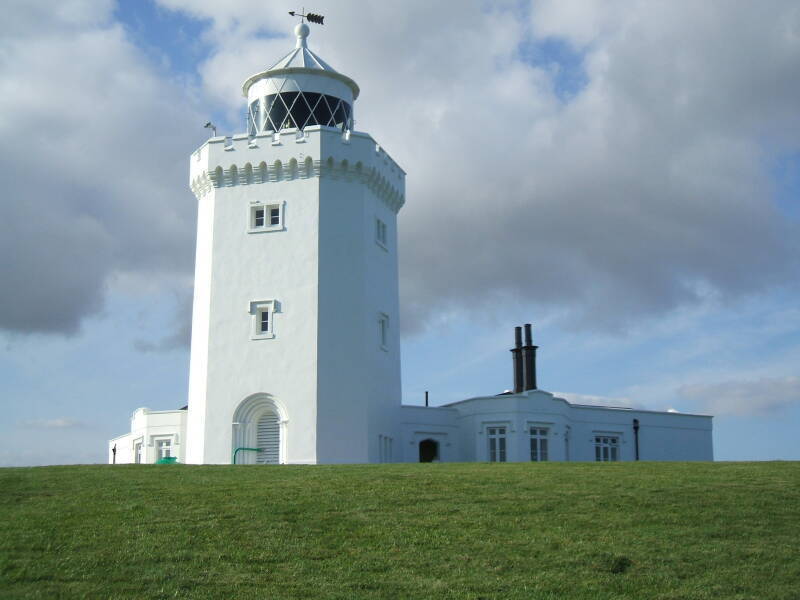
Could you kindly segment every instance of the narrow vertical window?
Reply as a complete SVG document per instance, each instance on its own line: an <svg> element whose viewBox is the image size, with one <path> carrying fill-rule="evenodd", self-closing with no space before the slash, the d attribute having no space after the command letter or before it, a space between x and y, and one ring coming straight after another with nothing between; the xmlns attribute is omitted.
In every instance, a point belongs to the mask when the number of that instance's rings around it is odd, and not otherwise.
<svg viewBox="0 0 800 600"><path fill-rule="evenodd" d="M259 208L254 211L254 227L264 227L264 208Z"/></svg>
<svg viewBox="0 0 800 600"><path fill-rule="evenodd" d="M385 248L387 247L387 227L385 223L380 219L376 219L376 229L375 233L376 237L376 242L380 245Z"/></svg>
<svg viewBox="0 0 800 600"><path fill-rule="evenodd" d="M378 319L378 339L381 349L388 351L389 325L389 319L388 315L381 313Z"/></svg>
<svg viewBox="0 0 800 600"><path fill-rule="evenodd" d="M260 314L260 333L269 333L269 309L263 309Z"/></svg>
<svg viewBox="0 0 800 600"><path fill-rule="evenodd" d="M251 329L251 339L258 340L275 338L276 328L276 313L280 313L280 304L275 300L264 300L250 302L249 312L252 320Z"/></svg>
<svg viewBox="0 0 800 600"><path fill-rule="evenodd" d="M272 206L274 207L270 207L270 225L275 226L280 225L280 208L276 206Z"/></svg>
<svg viewBox="0 0 800 600"><path fill-rule="evenodd" d="M531 462L548 461L548 429L540 427L530 427L530 444Z"/></svg>
<svg viewBox="0 0 800 600"><path fill-rule="evenodd" d="M143 462L142 449L142 442L137 442L134 447L134 458L135 464L140 464Z"/></svg>
<svg viewBox="0 0 800 600"><path fill-rule="evenodd" d="M506 462L506 427L487 427L487 433L489 448L489 462Z"/></svg>

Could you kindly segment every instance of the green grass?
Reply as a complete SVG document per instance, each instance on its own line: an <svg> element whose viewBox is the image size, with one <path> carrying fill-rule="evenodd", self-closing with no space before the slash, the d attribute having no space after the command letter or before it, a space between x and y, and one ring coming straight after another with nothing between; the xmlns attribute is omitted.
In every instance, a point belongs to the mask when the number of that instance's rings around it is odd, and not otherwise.
<svg viewBox="0 0 800 600"><path fill-rule="evenodd" d="M800 463L673 463L545 464L454 464L291 467L139 466L90 466L0 469L0 598L310 598L451 598L686 599L717 598L800 599Z"/></svg>

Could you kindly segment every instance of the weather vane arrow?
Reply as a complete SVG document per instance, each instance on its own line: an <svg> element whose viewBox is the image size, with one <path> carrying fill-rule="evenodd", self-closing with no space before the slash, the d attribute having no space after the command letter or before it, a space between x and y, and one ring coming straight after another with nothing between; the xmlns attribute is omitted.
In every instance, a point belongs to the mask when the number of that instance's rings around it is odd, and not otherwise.
<svg viewBox="0 0 800 600"><path fill-rule="evenodd" d="M294 11L289 11L288 15L289 14L294 17L301 17L301 23L305 19L312 23L323 25L324 16L318 14L312 13L303 14L303 12L298 13Z"/></svg>

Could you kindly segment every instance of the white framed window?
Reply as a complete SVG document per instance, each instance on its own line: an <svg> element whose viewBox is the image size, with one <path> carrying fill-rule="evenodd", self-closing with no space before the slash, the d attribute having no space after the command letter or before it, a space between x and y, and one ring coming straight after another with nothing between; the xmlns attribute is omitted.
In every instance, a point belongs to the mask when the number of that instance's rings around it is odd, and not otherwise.
<svg viewBox="0 0 800 600"><path fill-rule="evenodd" d="M134 445L134 460L135 464L143 464L143 445L142 441L137 441Z"/></svg>
<svg viewBox="0 0 800 600"><path fill-rule="evenodd" d="M619 460L619 436L607 435L595 435L594 439L595 453L595 460L598 462L614 462Z"/></svg>
<svg viewBox="0 0 800 600"><path fill-rule="evenodd" d="M393 462L393 438L389 436L381 435L378 436L379 440L379 463L389 463Z"/></svg>
<svg viewBox="0 0 800 600"><path fill-rule="evenodd" d="M378 324L378 340L380 348L385 351L388 351L389 347L389 316L384 313L379 313L377 324Z"/></svg>
<svg viewBox="0 0 800 600"><path fill-rule="evenodd" d="M283 204L265 204L257 203L250 206L249 225L249 233L256 233L283 230Z"/></svg>
<svg viewBox="0 0 800 600"><path fill-rule="evenodd" d="M278 302L274 300L265 300L263 301L254 301L250 303L249 310L251 317L251 339L271 339L275 337L275 315L278 310L279 306Z"/></svg>
<svg viewBox="0 0 800 600"><path fill-rule="evenodd" d="M375 237L376 243L385 249L388 249L388 242L387 227L386 223L379 218L376 218L375 225Z"/></svg>
<svg viewBox="0 0 800 600"><path fill-rule="evenodd" d="M539 426L531 426L529 430L530 434L530 460L534 462L539 462L548 461L548 435L549 431L548 428Z"/></svg>
<svg viewBox="0 0 800 600"><path fill-rule="evenodd" d="M486 431L487 435L489 458L489 462L506 462L507 428L504 426L488 426Z"/></svg>
<svg viewBox="0 0 800 600"><path fill-rule="evenodd" d="M164 438L162 439L158 439L155 441L156 451L156 456L157 460L160 459L167 458L172 456L172 440L169 438Z"/></svg>

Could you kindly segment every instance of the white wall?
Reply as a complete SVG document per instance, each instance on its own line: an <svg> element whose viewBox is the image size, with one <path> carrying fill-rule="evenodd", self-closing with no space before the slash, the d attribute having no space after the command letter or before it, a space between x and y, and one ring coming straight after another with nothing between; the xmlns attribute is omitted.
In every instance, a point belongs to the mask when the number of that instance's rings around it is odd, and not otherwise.
<svg viewBox="0 0 800 600"><path fill-rule="evenodd" d="M113 461L112 447L117 446L116 464L130 464L135 462L134 448L137 443L142 443L142 464L152 464L158 460L156 442L161 439L169 439L171 443L171 455L177 458L178 462L186 462L186 451L187 411L183 410L161 411L153 411L147 408L139 408L131 415L131 432L108 441L108 461L110 465Z"/></svg>
<svg viewBox="0 0 800 600"><path fill-rule="evenodd" d="M377 461L377 435L396 428L396 412L400 404L400 369L396 243L388 252L374 244L374 219L378 214L387 224L391 241L396 241L396 212L403 203L404 173L368 135L355 133L346 138L336 129L318 126L307 128L304 136L284 132L277 142L270 136L211 139L190 158L190 183L200 200L189 402L189 463L231 463L233 414L242 401L255 394L267 394L286 414L283 462L296 463ZM253 201L284 206L284 229L248 234L250 208ZM253 320L247 309L252 301L276 300L280 308L274 318L275 338L251 340ZM377 312L389 314L393 333L386 352L377 343ZM259 164L268 164L268 181L261 182ZM311 173L305 170L307 157L313 160ZM246 178L248 164L254 168L253 177Z"/></svg>
<svg viewBox="0 0 800 600"><path fill-rule="evenodd" d="M549 461L595 461L595 435L612 435L619 438L620 461L635 461L635 441L633 420L638 418L640 460L663 461L713 461L712 420L711 416L574 405L545 391L536 390L520 394L474 398L447 405L458 411L457 421L459 428L461 461L486 461L489 457L486 429L491 426L505 426L507 433L507 461L530 461L530 426L547 427Z"/></svg>

